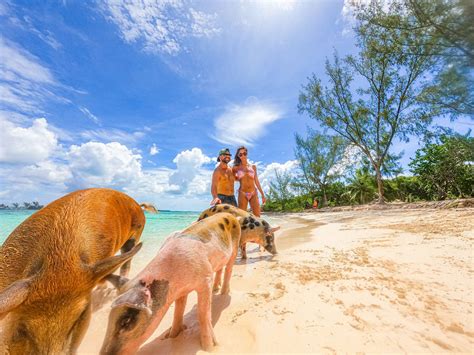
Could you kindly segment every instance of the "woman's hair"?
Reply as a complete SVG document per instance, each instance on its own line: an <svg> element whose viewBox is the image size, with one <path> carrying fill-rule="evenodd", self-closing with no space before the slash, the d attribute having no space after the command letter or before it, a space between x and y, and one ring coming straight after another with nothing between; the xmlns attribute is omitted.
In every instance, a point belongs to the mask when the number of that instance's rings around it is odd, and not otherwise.
<svg viewBox="0 0 474 355"><path fill-rule="evenodd" d="M239 156L238 155L240 151L240 150L244 149L247 153L248 152L247 148L244 146L240 146L237 150L234 157L234 166L240 166L242 162Z"/></svg>

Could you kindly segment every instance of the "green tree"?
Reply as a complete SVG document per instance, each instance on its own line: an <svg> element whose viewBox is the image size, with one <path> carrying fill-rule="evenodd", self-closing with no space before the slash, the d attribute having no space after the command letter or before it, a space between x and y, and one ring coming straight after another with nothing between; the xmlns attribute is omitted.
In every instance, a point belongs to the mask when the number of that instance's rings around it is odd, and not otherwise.
<svg viewBox="0 0 474 355"><path fill-rule="evenodd" d="M339 136L334 136L324 135L310 129L308 129L308 135L306 139L297 134L295 135L296 143L295 155L298 161L301 172L301 175L294 185L314 198L321 193L322 197L322 202L321 206L326 206L328 201L327 194L327 190L329 185L338 178L338 171L334 169L336 165L343 157L347 143Z"/></svg>
<svg viewBox="0 0 474 355"><path fill-rule="evenodd" d="M418 97L419 101L436 106L441 112L451 114L452 119L459 114L474 114L474 99L472 67L474 66L474 1L470 0L392 0L388 6L382 7L374 2L368 5L356 1L353 5L357 19L363 24L381 29L384 32L391 32L399 34L391 37L409 57L411 55L418 56L420 46L427 49L424 54L434 59L430 70L431 80L423 85L423 89Z"/></svg>
<svg viewBox="0 0 474 355"><path fill-rule="evenodd" d="M465 136L460 135L450 136L440 136L440 143L429 143L424 147L418 150L410 163L411 170L418 178L424 189L429 193L432 198L443 199L450 197L465 197L474 195L474 138L469 137L470 132Z"/></svg>
<svg viewBox="0 0 474 355"><path fill-rule="evenodd" d="M418 98L422 93L426 78L434 61L429 47L423 45L422 40L417 38L417 33L403 33L360 21L356 27L357 42L360 52L354 56L347 56L342 61L336 53L332 62L326 61L327 85L323 85L322 81L313 75L300 94L298 107L300 113L306 112L324 126L333 130L349 142L358 147L367 158L375 172L376 177L379 203L384 203L384 194L382 174L382 167L390 154L389 150L395 139L407 141L411 134L422 134L439 111L437 107L421 103ZM384 13L382 7L377 2L372 2L369 9L380 17ZM407 55L403 48L406 42L417 49ZM351 88L355 79L361 84L355 89Z"/></svg>
<svg viewBox="0 0 474 355"><path fill-rule="evenodd" d="M401 175L386 181L386 196L388 201L398 200L406 202L411 202L421 200L429 200L430 198L429 194L424 190L417 176L403 176Z"/></svg>
<svg viewBox="0 0 474 355"><path fill-rule="evenodd" d="M352 203L364 204L372 201L376 195L376 187L375 180L373 176L370 172L369 166L368 168L367 166L356 170L354 175L348 179L347 192L349 199Z"/></svg>
<svg viewBox="0 0 474 355"><path fill-rule="evenodd" d="M277 203L281 205L281 210L286 210L288 202L294 197L294 195L291 189L292 177L289 173L284 172L280 172L275 169L275 177L270 183L269 193L268 195L270 200Z"/></svg>

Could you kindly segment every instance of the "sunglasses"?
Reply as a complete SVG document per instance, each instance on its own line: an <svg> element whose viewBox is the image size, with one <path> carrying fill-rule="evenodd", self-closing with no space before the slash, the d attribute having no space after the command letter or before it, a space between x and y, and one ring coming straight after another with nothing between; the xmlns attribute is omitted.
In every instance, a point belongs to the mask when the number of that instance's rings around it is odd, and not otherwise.
<svg viewBox="0 0 474 355"><path fill-rule="evenodd" d="M238 154L239 157L246 156L247 156L247 152L242 152Z"/></svg>

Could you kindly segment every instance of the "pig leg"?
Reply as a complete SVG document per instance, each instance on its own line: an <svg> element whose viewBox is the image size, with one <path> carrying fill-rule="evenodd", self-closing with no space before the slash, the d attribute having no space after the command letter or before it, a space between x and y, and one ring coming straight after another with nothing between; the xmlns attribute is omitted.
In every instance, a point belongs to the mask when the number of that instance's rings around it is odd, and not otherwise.
<svg viewBox="0 0 474 355"><path fill-rule="evenodd" d="M169 338L174 338L179 335L180 332L186 328L183 324L183 318L187 299L187 295L186 295L179 298L175 301L175 306L173 322L168 334L164 337Z"/></svg>
<svg viewBox="0 0 474 355"><path fill-rule="evenodd" d="M226 265L225 270L223 285L221 290L221 294L224 295L224 294L228 294L230 290L230 281L236 257L237 257L237 248L235 248L233 253L228 262Z"/></svg>
<svg viewBox="0 0 474 355"><path fill-rule="evenodd" d="M203 288L198 291L198 317L200 325L201 337L201 344L202 348L206 351L212 351L214 345L217 345L216 339L213 331L213 327L211 321L211 304L212 294L211 283L212 277L206 277L206 283Z"/></svg>
<svg viewBox="0 0 474 355"><path fill-rule="evenodd" d="M90 322L92 311L91 302L89 302L82 314L75 324L71 332L71 344L70 346L71 354L76 354L80 344L88 328Z"/></svg>
<svg viewBox="0 0 474 355"><path fill-rule="evenodd" d="M135 239L128 239L121 248L121 254L123 254L129 251L134 247L136 242ZM124 277L128 277L131 265L131 260L127 260L120 268L120 276Z"/></svg>
<svg viewBox="0 0 474 355"><path fill-rule="evenodd" d="M213 292L217 292L219 289L221 285L221 277L223 269L220 269L215 273L213 289Z"/></svg>
<svg viewBox="0 0 474 355"><path fill-rule="evenodd" d="M241 258L243 259L247 259L246 248L246 244L247 243L243 242L240 247L241 247Z"/></svg>

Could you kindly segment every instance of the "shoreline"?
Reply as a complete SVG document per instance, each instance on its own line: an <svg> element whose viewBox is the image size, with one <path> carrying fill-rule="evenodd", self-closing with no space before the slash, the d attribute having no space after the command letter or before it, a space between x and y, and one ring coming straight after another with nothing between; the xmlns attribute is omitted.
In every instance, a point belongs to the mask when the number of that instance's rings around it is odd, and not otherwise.
<svg viewBox="0 0 474 355"><path fill-rule="evenodd" d="M265 252L261 253L255 243L248 246L248 260L244 262L238 259L234 268L229 296L214 295L212 314L215 333L219 344L212 353L277 353L394 352L471 352L474 345L473 303L474 283L473 257L474 223L471 219L473 209L459 208L455 209L438 209L346 211L334 213L294 213L275 216L283 226L276 236L278 254L274 257ZM196 296L193 292L189 297L185 313L186 330L174 339L159 339L171 325L173 312L172 306L156 331L141 348L138 354L201 354L196 309ZM105 331L109 304L93 315L93 320L79 352L83 354L98 353Z"/></svg>

